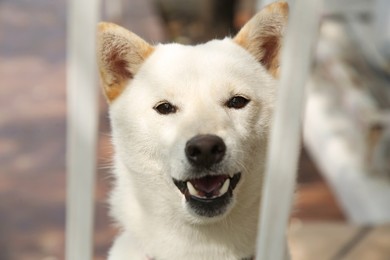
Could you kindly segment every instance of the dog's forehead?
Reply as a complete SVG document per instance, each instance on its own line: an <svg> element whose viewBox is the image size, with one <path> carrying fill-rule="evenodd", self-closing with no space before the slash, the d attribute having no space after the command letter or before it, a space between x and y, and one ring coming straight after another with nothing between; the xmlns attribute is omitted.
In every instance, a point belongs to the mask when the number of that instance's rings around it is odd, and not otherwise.
<svg viewBox="0 0 390 260"><path fill-rule="evenodd" d="M211 100L218 100L222 101L227 99L234 95L240 94L249 97L253 100L269 96L274 86L274 80L260 63L248 52L243 48L235 43L232 39L227 38L223 40L214 40L200 45L192 46L188 46L177 44L165 44L157 45L154 51L148 58L140 68L133 81L130 82L124 96L137 96L139 100L148 100L153 103L157 101L166 100L178 104L200 100L207 102Z"/></svg>
<svg viewBox="0 0 390 260"><path fill-rule="evenodd" d="M190 80L210 79L224 77L233 77L239 75L242 79L242 73L250 73L250 68L254 66L245 66L248 62L252 65L259 66L253 57L242 48L229 39L223 40L215 40L202 44L194 46L188 46L177 44L166 44L158 45L154 53L150 57L145 66L147 72L154 75L148 75L163 79L170 80L174 79L179 81L182 79L187 81Z"/></svg>
<svg viewBox="0 0 390 260"><path fill-rule="evenodd" d="M162 62L170 61L181 62L188 66L195 65L206 65L214 62L234 60L241 57L243 49L228 39L222 40L213 40L206 43L192 46L191 45L171 44L162 44L157 46L154 56Z"/></svg>
<svg viewBox="0 0 390 260"><path fill-rule="evenodd" d="M165 44L157 45L153 54L148 58L140 69L133 86L134 91L140 90L143 93L148 92L150 97L156 99L176 100L179 96L181 101L188 99L192 100L198 95L208 95L208 98L217 97L220 99L225 99L232 95L239 93L250 95L255 92L260 82L264 82L262 75L267 74L265 70L255 58L240 46L234 43L231 39L227 38L222 40L215 40L202 44L194 46L188 46L177 44Z"/></svg>

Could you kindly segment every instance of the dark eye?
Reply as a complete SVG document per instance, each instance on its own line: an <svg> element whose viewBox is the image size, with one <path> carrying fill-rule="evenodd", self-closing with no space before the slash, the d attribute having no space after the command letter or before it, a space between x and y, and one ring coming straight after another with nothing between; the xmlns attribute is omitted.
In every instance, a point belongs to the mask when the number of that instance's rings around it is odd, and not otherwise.
<svg viewBox="0 0 390 260"><path fill-rule="evenodd" d="M168 102L163 102L154 107L155 110L160 114L167 115L165 114L175 113L176 111L176 107L170 103Z"/></svg>
<svg viewBox="0 0 390 260"><path fill-rule="evenodd" d="M235 96L226 102L226 106L229 108L240 109L246 106L246 105L251 101L241 96Z"/></svg>

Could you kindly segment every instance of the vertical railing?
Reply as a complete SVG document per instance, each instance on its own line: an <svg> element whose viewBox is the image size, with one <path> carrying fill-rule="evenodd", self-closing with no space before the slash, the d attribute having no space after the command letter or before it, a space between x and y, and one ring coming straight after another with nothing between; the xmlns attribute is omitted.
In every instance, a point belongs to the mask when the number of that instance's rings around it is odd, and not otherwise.
<svg viewBox="0 0 390 260"><path fill-rule="evenodd" d="M66 260L92 260L92 252L93 208L93 201L96 166L96 154L98 110L97 97L97 79L95 61L95 44L96 26L100 12L100 0L69 0L67 32L67 203L66 226Z"/></svg>
<svg viewBox="0 0 390 260"><path fill-rule="evenodd" d="M318 34L319 26L321 0L296 0L290 8L289 24L286 33L281 58L281 75L278 95L268 151L264 187L263 191L257 243L257 251L256 260L283 260L287 258L286 241L287 230L295 184L300 144L300 140L305 89L311 63L312 50Z"/></svg>

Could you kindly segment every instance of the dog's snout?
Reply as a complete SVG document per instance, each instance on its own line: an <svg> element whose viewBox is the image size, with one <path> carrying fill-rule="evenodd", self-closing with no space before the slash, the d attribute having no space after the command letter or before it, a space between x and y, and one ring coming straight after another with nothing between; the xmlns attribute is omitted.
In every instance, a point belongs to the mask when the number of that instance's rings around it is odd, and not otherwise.
<svg viewBox="0 0 390 260"><path fill-rule="evenodd" d="M226 146L223 140L219 137L215 135L197 135L188 141L185 148L185 152L186 156L190 163L197 167L204 168L209 168L215 164L219 163L223 158L225 154L226 150Z"/></svg>

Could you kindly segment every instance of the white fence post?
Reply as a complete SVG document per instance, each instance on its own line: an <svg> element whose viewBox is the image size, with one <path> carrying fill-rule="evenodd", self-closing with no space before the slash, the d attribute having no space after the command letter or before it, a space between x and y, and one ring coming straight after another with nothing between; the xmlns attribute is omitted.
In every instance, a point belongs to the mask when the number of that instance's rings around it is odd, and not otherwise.
<svg viewBox="0 0 390 260"><path fill-rule="evenodd" d="M69 5L67 21L67 112L67 203L66 226L66 260L87 260L92 259L92 251L93 209L93 201L96 166L97 125L98 119L97 79L95 61L95 42L97 21L100 15L100 0L70 0Z"/></svg>
<svg viewBox="0 0 390 260"><path fill-rule="evenodd" d="M279 90L275 111L269 146L259 225L256 260L281 260L286 258L286 236L296 178L297 164L299 154L302 117L304 106L304 91L312 59L312 48L318 35L320 15L321 0L296 0L293 6L290 6L290 17L281 58L281 74Z"/></svg>

